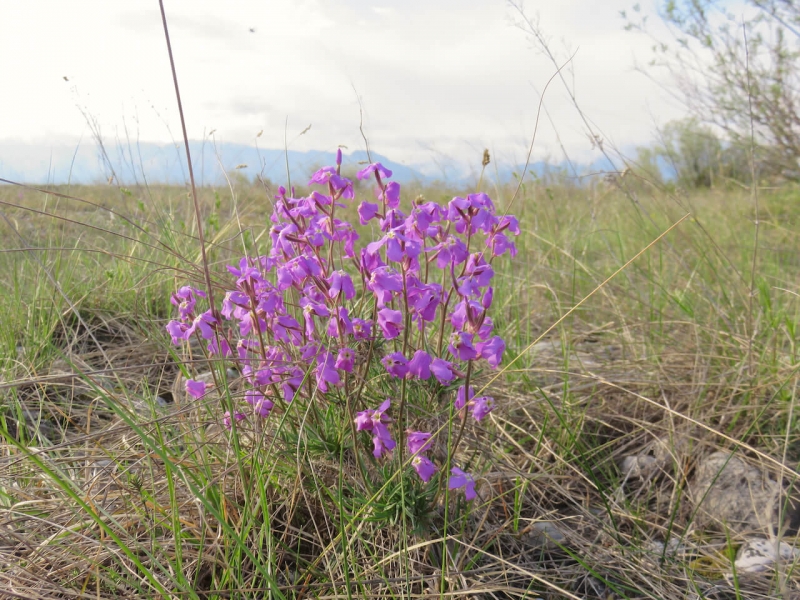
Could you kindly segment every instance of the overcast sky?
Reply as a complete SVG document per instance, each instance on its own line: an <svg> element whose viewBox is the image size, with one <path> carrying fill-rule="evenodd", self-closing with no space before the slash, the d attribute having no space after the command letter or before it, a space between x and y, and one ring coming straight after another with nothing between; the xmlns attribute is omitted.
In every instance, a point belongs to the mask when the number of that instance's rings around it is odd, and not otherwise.
<svg viewBox="0 0 800 600"><path fill-rule="evenodd" d="M251 143L262 129L261 147L283 148L285 122L292 149L364 148L359 131L359 97L364 110L364 124L372 149L399 162L414 164L451 160L478 163L484 146L508 163L522 159L534 127L539 94L555 70L515 22L521 17L503 0L418 0L388 1L346 0L165 0L190 139L200 140L213 129L217 141ZM0 26L0 62L3 79L0 143L71 144L92 139L84 114L97 121L106 140L129 137L154 142L180 140L180 127L157 0L5 1ZM681 107L633 67L650 59L650 40L625 31L618 11L631 8L631 0L559 0L555 2L527 2L526 12L538 21L560 60L577 50L567 74L582 108L609 140L625 149L651 141L657 125L682 115ZM533 157L562 161L556 130L573 161L588 162L598 157L560 82L554 81L544 99L555 126L543 115ZM642 10L654 12L653 0L644 0ZM296 136L309 125L313 126L304 136Z"/></svg>

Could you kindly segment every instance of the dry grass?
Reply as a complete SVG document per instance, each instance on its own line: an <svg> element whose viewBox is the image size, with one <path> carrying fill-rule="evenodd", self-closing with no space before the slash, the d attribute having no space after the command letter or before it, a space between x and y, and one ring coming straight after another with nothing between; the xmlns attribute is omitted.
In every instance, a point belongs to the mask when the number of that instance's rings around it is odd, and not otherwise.
<svg viewBox="0 0 800 600"><path fill-rule="evenodd" d="M479 497L470 507L439 501L410 518L390 521L397 486L387 485L376 468L363 480L333 410L316 423L299 412L256 431L240 430L232 439L221 427L219 401L192 402L181 393L180 374L207 370L196 354L176 354L163 335L170 290L201 274L185 189L120 190L88 188L68 192L94 201L95 207L34 192L0 188L6 222L1 224L0 284L11 291L0 306L2 365L0 439L0 598L144 597L291 598L399 597L566 598L797 597L800 581L790 562L759 576L733 574L731 557L744 536L720 523L699 525L690 487L699 465L712 451L733 451L788 488L796 479L800 450L796 413L800 254L796 190L788 188L766 197L754 289L750 287L752 212L746 195L720 190L679 198L639 191L638 207L616 189L590 191L529 184L516 210L521 216L520 256L498 276L495 322L510 346L505 363L520 356L491 387L499 407L482 426L467 426L459 460L480 474ZM202 190L216 281L226 281L222 265L250 247L264 250L268 192L240 185L233 192ZM689 209L694 217L609 283L537 344L537 337ZM236 373L229 373L223 399L236 394ZM495 373L480 373L478 384L489 382ZM492 194L501 200L511 195L500 187Z"/></svg>

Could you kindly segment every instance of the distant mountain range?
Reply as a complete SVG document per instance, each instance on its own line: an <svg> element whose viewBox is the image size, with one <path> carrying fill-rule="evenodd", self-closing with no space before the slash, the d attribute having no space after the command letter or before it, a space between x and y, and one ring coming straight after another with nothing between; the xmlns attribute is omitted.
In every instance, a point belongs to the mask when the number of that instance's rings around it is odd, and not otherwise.
<svg viewBox="0 0 800 600"><path fill-rule="evenodd" d="M59 184L68 183L85 184L106 182L113 174L122 186L149 183L183 184L189 181L183 144L167 145L150 143L105 145L103 149L94 143L75 146L65 144L48 146L0 141L0 178L28 184ZM223 169L228 174L237 172L252 180L258 175L277 183L286 183L287 167L294 181L303 181L318 167L335 163L335 153L328 151L302 151L275 149L260 149L243 144L200 142L189 142L197 185L218 185L224 183ZM393 179L401 183L430 183L438 179L450 184L469 183L477 176L451 169L446 177L427 175L420 166L399 164L384 156L372 152L372 160L380 162L393 171ZM367 162L366 151L355 151L345 155L342 166L346 172L354 172ZM489 177L507 180L522 172L522 165L490 168ZM535 162L527 170L537 176L560 169L566 169L566 165ZM602 163L578 167L582 173L603 171Z"/></svg>

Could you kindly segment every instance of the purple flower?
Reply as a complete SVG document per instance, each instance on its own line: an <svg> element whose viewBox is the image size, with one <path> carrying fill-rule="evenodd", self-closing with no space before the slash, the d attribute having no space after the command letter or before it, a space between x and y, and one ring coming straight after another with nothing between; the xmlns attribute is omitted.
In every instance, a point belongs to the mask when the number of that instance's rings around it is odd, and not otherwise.
<svg viewBox="0 0 800 600"><path fill-rule="evenodd" d="M253 406L255 414L264 418L268 417L274 405L272 401L265 397L263 393L258 390L250 389L245 394L245 401L252 406Z"/></svg>
<svg viewBox="0 0 800 600"><path fill-rule="evenodd" d="M288 258L293 257L296 253L295 246L299 241L297 226L292 223L277 223L270 228L270 236L272 243L272 249L271 254L275 257ZM228 269L235 274L242 272L228 265Z"/></svg>
<svg viewBox="0 0 800 600"><path fill-rule="evenodd" d="M455 197L448 205L448 219L455 223L457 232L466 233L468 223L471 234L481 230L488 233L498 220L494 217L495 209L490 197L484 193L469 194L467 198Z"/></svg>
<svg viewBox="0 0 800 600"><path fill-rule="evenodd" d="M471 412L474 419L479 422L494 409L494 398L487 396L473 398L469 403Z"/></svg>
<svg viewBox="0 0 800 600"><path fill-rule="evenodd" d="M373 454L376 458L380 458L385 453L390 453L396 446L396 442L392 439L387 427L380 422L373 427Z"/></svg>
<svg viewBox="0 0 800 600"><path fill-rule="evenodd" d="M357 431L372 431L374 449L373 454L376 458L380 458L383 453L387 453L394 449L396 443L391 438L390 434L386 425L393 420L384 414L390 406L391 400L387 399L376 409L370 409L357 413L355 421Z"/></svg>
<svg viewBox="0 0 800 600"><path fill-rule="evenodd" d="M454 405L457 410L462 410L469 400L472 400L475 394L474 386L470 386L469 391L469 399L465 398L465 386L463 385L459 387Z"/></svg>
<svg viewBox="0 0 800 600"><path fill-rule="evenodd" d="M254 413L267 418L280 396L288 403L299 395L305 400L315 392L302 384L309 375L321 395L341 386L346 373L356 373L357 354L374 339L396 340L404 334L416 333L414 341L376 354L390 377L426 381L457 388L467 376L458 367L481 357L495 370L501 365L506 343L492 333L492 321L487 315L493 300L493 257L515 253L514 238L520 231L516 217L498 215L490 197L482 192L454 198L446 207L419 199L409 203L408 212L401 210L401 185L389 180L393 172L376 162L358 172L359 180L373 179L374 202L363 202L346 218L342 199L354 197L353 182L341 175L342 151L338 150L335 165L323 167L314 174L308 184L324 186L303 197L280 186L268 221L268 255L244 257L228 269L235 280L217 306L208 306L206 293L189 286L180 287L170 298L180 316L165 326L174 344L193 338L202 338L212 359L234 358L246 389L241 392ZM370 431L376 458L384 457L397 446L390 433L392 419L386 415L391 405L389 398L378 407L353 415L358 430ZM437 474L437 467L429 458L432 433L407 431L407 442L415 472L427 483ZM468 411L476 421L484 420L496 405L490 396L476 397L474 388L462 386L452 398L461 418ZM431 356L426 346L438 332L428 332L439 316L448 328L448 360ZM475 482L472 476L453 468L449 486L463 488L469 500L475 497ZM216 392L212 383L191 380L186 383L187 395L196 399ZM358 253L355 220L380 230ZM246 416L232 409L221 421L229 428ZM356 317L374 314L370 321Z"/></svg>
<svg viewBox="0 0 800 600"><path fill-rule="evenodd" d="M424 326L424 322L431 322L435 320L436 316L436 311L441 301L442 292L440 284L431 284L427 285L420 283L414 276L414 281L408 285L408 297L409 303L413 310L413 315L417 321L421 330Z"/></svg>
<svg viewBox="0 0 800 600"><path fill-rule="evenodd" d="M253 340L241 339L237 343L237 355L240 361L242 361L246 366L250 361L249 355L257 352L258 345Z"/></svg>
<svg viewBox="0 0 800 600"><path fill-rule="evenodd" d="M264 332L267 328L267 322L261 317L254 318L252 312L248 311L239 322L239 329L241 337L249 334L251 330L255 328L257 331Z"/></svg>
<svg viewBox="0 0 800 600"><path fill-rule="evenodd" d="M369 340L372 334L372 326L373 324L372 320L365 320L357 318L352 319L353 335L356 340Z"/></svg>
<svg viewBox="0 0 800 600"><path fill-rule="evenodd" d="M209 310L197 316L196 316L191 327L187 332L187 338L197 330L199 330L201 335L204 339L209 340L214 337L214 327L217 323L217 319L213 315L212 310Z"/></svg>
<svg viewBox="0 0 800 600"><path fill-rule="evenodd" d="M247 266L241 270L239 278L237 280L237 289L248 295L252 293L256 290L264 287L266 282L258 269L252 266ZM231 270L230 265L227 269Z"/></svg>
<svg viewBox="0 0 800 600"><path fill-rule="evenodd" d="M380 163L374 163L357 172L357 176L359 180L367 179L371 173L376 173L376 177L381 178L390 178L392 175L392 171L387 169Z"/></svg>
<svg viewBox="0 0 800 600"><path fill-rule="evenodd" d="M493 330L493 322L491 317L484 317L483 323L478 330L478 334L479 338L484 340L490 336Z"/></svg>
<svg viewBox="0 0 800 600"><path fill-rule="evenodd" d="M386 257L389 261L396 262L401 262L405 257L413 258L417 257L421 251L421 244L409 238L402 233L403 226L389 229L381 239L375 242L368 244L366 248L368 254L377 254L384 245L386 246Z"/></svg>
<svg viewBox="0 0 800 600"><path fill-rule="evenodd" d="M306 298L302 298L299 303L303 308L303 313L306 327L305 328L306 337L313 339L316 334L314 316L325 317L330 316L330 311L324 305L316 303Z"/></svg>
<svg viewBox="0 0 800 600"><path fill-rule="evenodd" d="M447 219L456 224L456 230L460 233L465 233L468 221L470 204L468 200L462 197L455 197L448 203L447 212Z"/></svg>
<svg viewBox="0 0 800 600"><path fill-rule="evenodd" d="M322 168L315 173L309 182L309 185L314 184L324 184L329 183L336 192L342 191L341 197L350 199L354 198L352 182L348 179L339 175L336 168L328 166Z"/></svg>
<svg viewBox="0 0 800 600"><path fill-rule="evenodd" d="M448 489L452 490L455 489L464 488L466 501L470 501L477 496L475 489L475 482L473 476L454 466L451 470L451 476L448 483Z"/></svg>
<svg viewBox="0 0 800 600"><path fill-rule="evenodd" d="M265 367L256 371L254 376L250 378L252 384L258 386L264 386L270 384L272 381L272 371L269 367ZM247 375L247 372L250 371L250 367L245 367L245 370L243 371L243 375Z"/></svg>
<svg viewBox="0 0 800 600"><path fill-rule="evenodd" d="M434 376L440 384L445 385L455 379L455 375L453 371L453 366L450 362L440 358L433 358L430 369Z"/></svg>
<svg viewBox="0 0 800 600"><path fill-rule="evenodd" d="M271 411L274 406L273 402L265 397L258 402L254 405L254 413L263 418L267 418Z"/></svg>
<svg viewBox="0 0 800 600"><path fill-rule="evenodd" d="M311 342L306 344L299 348L301 360L305 363L310 363L318 359L322 352L322 348L320 344L315 342Z"/></svg>
<svg viewBox="0 0 800 600"><path fill-rule="evenodd" d="M458 303L455 307L453 312L449 315L449 319L454 329L459 330L468 329L474 331L477 325L477 320L479 319L479 315L483 312L479 303L473 300L469 300L465 299Z"/></svg>
<svg viewBox="0 0 800 600"><path fill-rule="evenodd" d="M435 473L437 468L426 456L415 456L412 460L412 465L415 470L424 483L428 483Z"/></svg>
<svg viewBox="0 0 800 600"><path fill-rule="evenodd" d="M281 386L285 402L291 403L296 393L303 381L304 375L303 371L298 368L296 368L290 371L290 376L282 381Z"/></svg>
<svg viewBox="0 0 800 600"><path fill-rule="evenodd" d="M459 294L465 297L480 295L481 288L487 287L493 278L494 272L490 264L486 262L482 253L474 253L469 256L466 264L464 277L459 278Z"/></svg>
<svg viewBox="0 0 800 600"><path fill-rule="evenodd" d="M353 227L348 223L344 223L340 226L337 225L337 231L333 237L334 241L344 242L344 256L348 258L354 258L355 254L354 247L355 241L359 239L359 236ZM340 223L338 219L335 222Z"/></svg>
<svg viewBox="0 0 800 600"><path fill-rule="evenodd" d="M333 198L328 195L324 195L314 190L308 198L300 199L300 202L313 210L312 202L317 205L318 208L329 206L333 203ZM311 212L312 213L306 213L307 216L311 216L315 213Z"/></svg>
<svg viewBox="0 0 800 600"><path fill-rule="evenodd" d="M386 264L382 260L379 254L369 254L365 248L362 248L360 252L360 262L359 264L360 270L366 280L372 280L372 276L374 272L381 267L386 267Z"/></svg>
<svg viewBox="0 0 800 600"><path fill-rule="evenodd" d="M202 381L191 380L187 380L185 386L187 393L197 399L201 398L205 393L206 383Z"/></svg>
<svg viewBox="0 0 800 600"><path fill-rule="evenodd" d="M335 337L340 337L346 335L352 335L354 332L353 324L349 317L349 312L347 308L340 306L335 315L332 315L327 328L328 335Z"/></svg>
<svg viewBox="0 0 800 600"><path fill-rule="evenodd" d="M448 236L445 240L430 248L426 248L426 251L436 251L434 255L437 259L437 267L441 269L447 268L450 265L459 265L466 261L469 255L466 244L459 238L455 236Z"/></svg>
<svg viewBox="0 0 800 600"><path fill-rule="evenodd" d="M334 366L336 369L340 369L348 373L352 373L354 366L355 352L351 348L345 347L339 350Z"/></svg>
<svg viewBox="0 0 800 600"><path fill-rule="evenodd" d="M431 201L425 202L421 202L418 200L412 210L412 214L414 221L419 229L424 230L441 221L446 216L446 210L440 204Z"/></svg>
<svg viewBox="0 0 800 600"><path fill-rule="evenodd" d="M401 292L403 288L402 279L398 273L389 267L383 266L377 268L373 271L367 284L369 289L374 292L378 302L379 307L385 306L392 298L394 292Z"/></svg>
<svg viewBox="0 0 800 600"><path fill-rule="evenodd" d="M516 256L517 252L516 246L514 242L510 241L504 233L492 233L486 240L486 246L489 247L492 257L502 256L507 250L512 258Z"/></svg>
<svg viewBox="0 0 800 600"><path fill-rule="evenodd" d="M500 218L498 224L495 231L501 232L507 229L511 233L515 235L520 235L520 230L518 221L516 217L512 215L505 215Z"/></svg>
<svg viewBox="0 0 800 600"><path fill-rule="evenodd" d="M253 410L257 415L263 419L266 419L272 411L272 407L275 406L269 398L264 397L253 405Z"/></svg>
<svg viewBox="0 0 800 600"><path fill-rule="evenodd" d="M387 184L387 185L383 196L385 200L388 207L392 209L395 209L399 207L400 199L400 184L396 182L391 182ZM388 177L392 175L386 176Z"/></svg>
<svg viewBox="0 0 800 600"><path fill-rule="evenodd" d="M207 348L210 355L220 355L227 358L232 356L232 350L226 338L224 337L220 337L219 345L217 342L217 338L215 337L209 341Z"/></svg>
<svg viewBox="0 0 800 600"><path fill-rule="evenodd" d="M318 386L321 392L328 392L328 383L335 386L340 383L340 377L334 365L336 363L331 352L324 352L317 357L317 367L315 371Z"/></svg>
<svg viewBox="0 0 800 600"><path fill-rule="evenodd" d="M170 300L172 304L178 307L181 319L186 320L192 320L196 301L195 295L205 298L206 296L205 292L189 286L182 286L177 292L173 293Z"/></svg>
<svg viewBox="0 0 800 600"><path fill-rule="evenodd" d="M328 293L329 298L336 298L341 294L343 294L345 299L350 300L355 296L355 289L351 278L344 270L338 270L333 272L327 281L330 286Z"/></svg>
<svg viewBox="0 0 800 600"><path fill-rule="evenodd" d="M386 246L386 258L394 262L400 262L404 255L402 242L406 241L406 236L399 232L396 228L388 230L384 236L376 242L367 243L367 253L372 254L377 254L383 246Z"/></svg>
<svg viewBox="0 0 800 600"><path fill-rule="evenodd" d="M402 315L401 311L393 310L385 307L378 311L378 325L381 329L384 335L385 339L389 340L397 337L402 329Z"/></svg>
<svg viewBox="0 0 800 600"><path fill-rule="evenodd" d="M389 209L379 223L382 231L387 232L392 229L397 229L401 231L403 230L406 217L403 212L398 209Z"/></svg>
<svg viewBox="0 0 800 600"><path fill-rule="evenodd" d="M248 389L245 393L245 400L248 404L253 405L261 401L264 397L263 393L256 389Z"/></svg>
<svg viewBox="0 0 800 600"><path fill-rule="evenodd" d="M358 412L354 421L356 425L356 431L371 431L374 425L372 417L375 412L375 409L367 409L367 410Z"/></svg>
<svg viewBox="0 0 800 600"><path fill-rule="evenodd" d="M172 343L175 345L179 345L181 340L187 340L190 335L189 331L191 326L172 319L167 325L166 328L172 339Z"/></svg>
<svg viewBox="0 0 800 600"><path fill-rule="evenodd" d="M402 378L407 374L409 369L408 365L408 361L402 353L398 352L395 352L384 357L381 361L388 373L397 378Z"/></svg>
<svg viewBox="0 0 800 600"><path fill-rule="evenodd" d="M493 299L493 287L488 287L485 292L481 302L482 307L487 310L491 307Z"/></svg>
<svg viewBox="0 0 800 600"><path fill-rule="evenodd" d="M408 363L408 375L418 379L426 380L430 378L431 374L431 370L430 368L432 361L431 356L423 350L417 350L412 358Z"/></svg>
<svg viewBox="0 0 800 600"><path fill-rule="evenodd" d="M478 355L477 351L473 345L473 334L455 331L451 334L448 349L452 355L456 356L459 360L470 360L475 359Z"/></svg>
<svg viewBox="0 0 800 600"><path fill-rule="evenodd" d="M336 242L345 242L345 255L348 257L354 257L353 246L354 242L360 238L354 229L348 222L337 219L326 217L317 222L321 229L319 237L319 246L323 245L326 239Z"/></svg>
<svg viewBox="0 0 800 600"><path fill-rule="evenodd" d="M285 267L288 271L292 281L301 290L305 281L308 277L319 277L322 273L321 267L317 258L312 256L297 256L286 263Z"/></svg>
<svg viewBox="0 0 800 600"><path fill-rule="evenodd" d="M494 336L486 342L479 342L476 346L477 351L482 358L486 359L491 366L496 369L498 367L502 360L503 353L505 349L505 343L503 339L498 336Z"/></svg>
<svg viewBox="0 0 800 600"><path fill-rule="evenodd" d="M420 454L428 451L431 449L432 439L431 441L432 434L427 432L409 431L407 433L407 445L409 454Z"/></svg>
<svg viewBox="0 0 800 600"><path fill-rule="evenodd" d="M232 419L230 411L226 411L223 416L223 423L226 429L232 429L232 420L240 421L246 418L246 414L238 411L235 411Z"/></svg>
<svg viewBox="0 0 800 600"><path fill-rule="evenodd" d="M301 341L300 325L291 315L282 315L272 322L272 330L276 340L295 346L299 345ZM267 328L265 323L264 329Z"/></svg>
<svg viewBox="0 0 800 600"><path fill-rule="evenodd" d="M371 220L379 215L379 206L376 204L363 201L360 204L358 208L359 221L361 225L365 225Z"/></svg>

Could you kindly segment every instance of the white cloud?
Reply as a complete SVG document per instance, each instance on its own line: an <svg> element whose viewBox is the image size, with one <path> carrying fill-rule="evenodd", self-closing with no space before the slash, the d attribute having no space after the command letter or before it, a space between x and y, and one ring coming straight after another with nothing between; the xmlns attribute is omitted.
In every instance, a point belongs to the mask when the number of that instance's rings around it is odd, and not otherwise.
<svg viewBox="0 0 800 600"><path fill-rule="evenodd" d="M258 144L282 148L286 118L290 140L311 122L312 130L295 142L295 149L361 147L358 97L362 100L367 131L373 148L399 161L419 163L428 160L477 161L484 146L513 161L523 157L536 115L538 96L554 69L514 24L515 14L503 1L409 0L405 2L280 0L263 3L235 0L225 3L195 0L165 1L190 138L198 139L214 128L220 140L250 143L261 129L265 131ZM138 137L144 141L170 141L181 136L158 4L139 0L65 2L30 0L9 5L0 24L0 39L5 91L0 119L0 141L21 140L46 145L90 136L79 107L93 117L108 138ZM579 49L567 75L574 83L580 105L605 134L624 147L649 141L655 122L663 122L681 113L658 87L633 70L634 56L647 60L649 41L623 31L618 11L629 7L626 0L599 3L591 0L564 0L538 8L539 23L561 55ZM594 157L583 126L559 82L551 84L546 103L562 141L575 160ZM535 155L561 158L553 128L543 116Z"/></svg>

